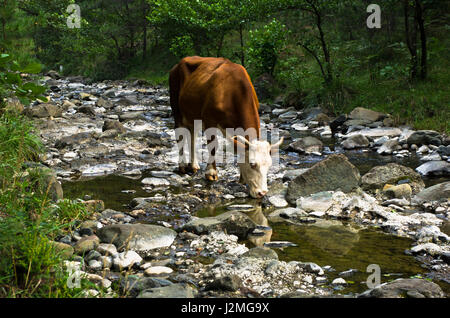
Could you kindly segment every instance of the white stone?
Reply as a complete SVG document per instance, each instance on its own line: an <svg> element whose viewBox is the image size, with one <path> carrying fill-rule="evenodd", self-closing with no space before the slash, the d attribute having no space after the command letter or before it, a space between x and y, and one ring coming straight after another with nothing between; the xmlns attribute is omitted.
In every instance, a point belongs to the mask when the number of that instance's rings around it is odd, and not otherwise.
<svg viewBox="0 0 450 318"><path fill-rule="evenodd" d="M274 207L279 208L283 208L288 206L288 202L284 199L284 196L280 195L275 195L277 196L272 196L268 199L269 201Z"/></svg>
<svg viewBox="0 0 450 318"><path fill-rule="evenodd" d="M344 280L346 279L341 278L337 278L332 281L332 285L344 285L348 283Z"/></svg>
<svg viewBox="0 0 450 318"><path fill-rule="evenodd" d="M157 186L169 186L170 184L171 183L167 180L162 178L150 177L151 178L146 178L141 181L142 183L146 185Z"/></svg>
<svg viewBox="0 0 450 318"><path fill-rule="evenodd" d="M134 265L135 264L139 265L142 261L143 259L134 251L129 251L123 252L118 254L117 256L113 258L113 263L114 267L121 269L128 268Z"/></svg>
<svg viewBox="0 0 450 318"><path fill-rule="evenodd" d="M104 255L117 256L118 253L117 250L116 246L113 244L104 243L100 243L97 249L97 251Z"/></svg>
<svg viewBox="0 0 450 318"><path fill-rule="evenodd" d="M148 276L159 275L170 274L174 271L170 268L165 266L154 266L150 267L145 270L145 274Z"/></svg>

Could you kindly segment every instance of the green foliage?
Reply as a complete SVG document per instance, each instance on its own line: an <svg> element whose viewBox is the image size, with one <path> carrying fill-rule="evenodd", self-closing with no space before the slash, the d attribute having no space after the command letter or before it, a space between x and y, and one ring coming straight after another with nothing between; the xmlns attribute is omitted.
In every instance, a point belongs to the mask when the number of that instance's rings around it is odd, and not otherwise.
<svg viewBox="0 0 450 318"><path fill-rule="evenodd" d="M182 58L188 56L194 55L195 54L193 46L194 46L192 39L189 35L185 35L183 36L178 36L174 38L171 42L170 51L176 56L181 59Z"/></svg>
<svg viewBox="0 0 450 318"><path fill-rule="evenodd" d="M29 80L25 81L20 73L38 74L41 70L41 65L38 63L31 63L23 67L8 54L2 53L0 56L0 103L3 103L3 98L8 97L13 94L24 104L28 105L32 99L40 99L46 101L46 99L43 95L46 90L46 88Z"/></svg>
<svg viewBox="0 0 450 318"><path fill-rule="evenodd" d="M261 28L249 32L250 41L249 39L247 52L250 63L255 69L258 74L261 74L266 72L272 75L274 74L275 67L277 63L279 55L285 44L285 40L288 32L283 24L274 18L272 21Z"/></svg>

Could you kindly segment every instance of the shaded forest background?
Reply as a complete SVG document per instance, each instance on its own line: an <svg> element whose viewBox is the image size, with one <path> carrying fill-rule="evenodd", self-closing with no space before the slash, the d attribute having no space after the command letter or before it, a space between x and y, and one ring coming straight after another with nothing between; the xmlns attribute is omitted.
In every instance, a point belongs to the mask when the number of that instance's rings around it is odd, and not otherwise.
<svg viewBox="0 0 450 318"><path fill-rule="evenodd" d="M45 71L56 70L65 75L82 75L94 81L109 79L145 79L151 85L167 85L168 70L182 57L187 55L222 56L246 66L257 88L260 99L301 108L320 105L336 115L360 106L393 114L397 124L409 124L418 129L433 129L449 133L450 104L449 83L449 2L438 0L380 0L376 2L381 7L381 28L367 28L366 20L372 14L366 9L374 0L220 0L77 0L81 15L80 28L69 28L67 22L74 14L66 9L74 0L0 0L0 53L9 53L22 65L38 62L43 65Z"/></svg>

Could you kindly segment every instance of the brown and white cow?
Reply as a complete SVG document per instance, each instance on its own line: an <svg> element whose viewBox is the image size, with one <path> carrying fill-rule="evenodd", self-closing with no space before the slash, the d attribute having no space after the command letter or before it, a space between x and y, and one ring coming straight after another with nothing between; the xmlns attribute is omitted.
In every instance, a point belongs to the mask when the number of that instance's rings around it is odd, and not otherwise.
<svg viewBox="0 0 450 318"><path fill-rule="evenodd" d="M248 185L250 194L253 198L261 198L268 192L267 181L267 175L269 168L272 164L271 151L276 151L283 140L273 145L261 139L260 120L258 112L259 104L255 91L248 74L243 66L233 63L227 59L223 58L199 57L195 56L185 58L172 68L169 79L170 91L170 101L176 129L182 127L187 128L192 136L190 144L190 161L186 164L180 163L180 173L196 172L200 169L195 152L195 140L198 133L195 129L194 121L202 120L202 129L217 128L223 132L227 129L241 129L246 132L255 132L248 134L246 139L241 135L232 137L236 148L245 149L245 161L239 164L241 176L240 181ZM205 175L208 180L214 181L218 179L215 158L215 150L217 143L213 135L208 141L208 148L210 155ZM178 142L180 136L176 136Z"/></svg>

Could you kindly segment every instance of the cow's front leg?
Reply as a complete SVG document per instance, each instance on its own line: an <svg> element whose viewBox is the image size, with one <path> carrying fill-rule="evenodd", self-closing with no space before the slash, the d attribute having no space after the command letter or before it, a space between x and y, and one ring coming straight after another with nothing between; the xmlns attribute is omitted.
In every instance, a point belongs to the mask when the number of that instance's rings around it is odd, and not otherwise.
<svg viewBox="0 0 450 318"><path fill-rule="evenodd" d="M205 178L210 181L217 181L218 179L218 174L216 166L215 157L216 146L217 147L218 147L218 143L217 139L215 135L211 135L209 139L207 146L208 150L208 155L209 153L207 168L206 166Z"/></svg>
<svg viewBox="0 0 450 318"><path fill-rule="evenodd" d="M188 167L189 171L193 173L196 173L200 168L198 161L196 147L196 143L199 130L195 129L191 129L191 138L190 157L190 163Z"/></svg>

